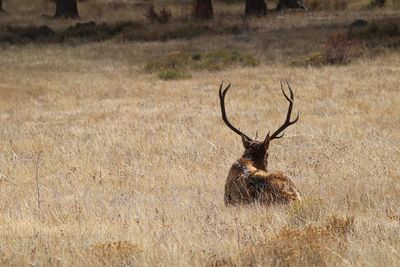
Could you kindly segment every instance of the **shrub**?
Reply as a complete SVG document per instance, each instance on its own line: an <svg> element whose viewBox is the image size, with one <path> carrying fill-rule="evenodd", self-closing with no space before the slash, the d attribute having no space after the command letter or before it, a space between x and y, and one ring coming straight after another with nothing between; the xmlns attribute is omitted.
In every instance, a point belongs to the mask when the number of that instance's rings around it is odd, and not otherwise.
<svg viewBox="0 0 400 267"><path fill-rule="evenodd" d="M358 40L363 43L366 47L370 48L379 47L396 48L400 47L400 26L397 20L392 21L388 21L380 23L372 23L357 31L352 31L350 32L353 38Z"/></svg>
<svg viewBox="0 0 400 267"><path fill-rule="evenodd" d="M156 72L164 70L175 69L185 69L187 64L186 61L187 54L179 52L180 53L176 53L170 54L163 58L148 62L145 67L146 72Z"/></svg>
<svg viewBox="0 0 400 267"><path fill-rule="evenodd" d="M204 26L196 24L186 24L188 25L173 27L174 26L166 27L160 27L156 25L154 26L150 25L145 27L139 28L128 28L121 32L121 37L123 41L135 41L139 40L144 41L165 41L173 39L191 39L200 35L204 34L208 32L208 28Z"/></svg>
<svg viewBox="0 0 400 267"><path fill-rule="evenodd" d="M359 33L359 37L363 38L364 39L370 39L377 38L381 39L386 38L399 37L400 35L400 27L398 23L392 22L388 22L390 23L383 23L381 24L373 23L369 26Z"/></svg>
<svg viewBox="0 0 400 267"><path fill-rule="evenodd" d="M111 39L118 36L119 40L128 41L164 41L174 39L191 39L198 36L209 33L219 34L228 33L232 31L224 28L225 32L219 31L212 31L208 26L196 23L182 24L173 25L166 27L161 27L158 25L144 25L138 22L132 21L124 21L113 23L104 23L98 24L92 20L88 22L77 23L67 28L56 31L47 26L38 26L21 27L7 26L7 31L0 33L0 43L15 43L38 42L62 42L70 40L87 41L101 41ZM161 10L157 16L160 20L159 22L163 23L168 15L169 10Z"/></svg>
<svg viewBox="0 0 400 267"><path fill-rule="evenodd" d="M303 225L307 223L312 222L318 221L322 217L323 217L325 212L323 200L319 198L306 198L300 202L295 202L290 208L289 214L290 216L290 222L295 225Z"/></svg>
<svg viewBox="0 0 400 267"><path fill-rule="evenodd" d="M333 34L323 43L321 51L315 51L292 62L292 65L297 66L315 66L320 67L326 65L345 65L350 63L356 57L360 56L361 52L359 48L359 42L350 33L343 33L337 32Z"/></svg>
<svg viewBox="0 0 400 267"><path fill-rule="evenodd" d="M167 70L163 70L158 73L157 77L162 80L167 80L184 79L189 78L191 77L190 73L185 72L173 69L165 69Z"/></svg>
<svg viewBox="0 0 400 267"><path fill-rule="evenodd" d="M309 54L304 58L304 62L306 65L315 66L320 66L325 65L325 61L323 53L319 51L316 51Z"/></svg>
<svg viewBox="0 0 400 267"><path fill-rule="evenodd" d="M139 23L131 21L127 21L119 22L112 24L103 23L98 25L95 22L91 21L84 23L78 23L68 28L60 34L60 40L65 41L63 40L74 38L79 38L93 40L97 41L104 40L112 38L123 31L127 29L133 29L138 30L144 27Z"/></svg>
<svg viewBox="0 0 400 267"><path fill-rule="evenodd" d="M171 69L169 68L178 69L201 70L221 70L231 66L236 65L245 67L248 66L252 67L256 66L260 63L250 55L241 53L236 51L213 51L209 52L194 52L190 53L186 52L182 52L174 53L169 55L164 58L155 61L149 62L146 66L146 71L151 72L156 71L162 69Z"/></svg>
<svg viewBox="0 0 400 267"><path fill-rule="evenodd" d="M172 15L172 14L168 9L164 8L157 12L153 4L150 4L145 14L145 16L150 22L167 23L170 19Z"/></svg>
<svg viewBox="0 0 400 267"><path fill-rule="evenodd" d="M107 242L94 244L89 247L89 252L98 259L98 261L104 265L120 266L121 265L132 265L131 259L140 255L141 251L136 244L129 241L111 241Z"/></svg>
<svg viewBox="0 0 400 267"><path fill-rule="evenodd" d="M29 40L35 40L35 41L39 40L44 41L42 40L47 40L55 35L56 33L54 30L47 26L35 26L21 27L17 26L15 27L11 26L7 26L7 31L16 37L16 39L24 40L22 39Z"/></svg>
<svg viewBox="0 0 400 267"><path fill-rule="evenodd" d="M339 64L344 65L350 63L352 58L352 51L354 44L354 40L351 39L347 33L341 33L337 32L330 36L324 45L324 55L325 59L328 64Z"/></svg>
<svg viewBox="0 0 400 267"><path fill-rule="evenodd" d="M330 250L335 245L332 234L323 227L317 226L309 225L303 228L284 228L275 236L271 242L272 247L271 252L272 260L272 264L282 266L293 266L291 265L299 266L302 264L305 266L321 266L333 261Z"/></svg>
<svg viewBox="0 0 400 267"><path fill-rule="evenodd" d="M171 54L163 58L148 62L145 67L145 71L152 73L155 72L159 73L159 78L164 79L164 77L183 77L179 73L187 73L192 70L196 71L205 70L211 71L220 70L233 66L248 66L252 67L256 66L260 63L250 55L241 53L236 51L213 51L209 52L194 52L190 53L186 52L180 52ZM184 77L188 77L186 74Z"/></svg>
<svg viewBox="0 0 400 267"><path fill-rule="evenodd" d="M47 26L35 26L21 27L7 26L7 32L1 33L0 36L0 43L4 42L15 43L38 42L63 42L69 39L79 39L82 41L100 41L113 38L122 32L128 29L138 31L139 31L144 27L140 23L132 21L124 21L111 24L107 23L97 24L92 21L88 21L90 22L78 23L63 30L56 31Z"/></svg>
<svg viewBox="0 0 400 267"><path fill-rule="evenodd" d="M169 31L165 32L167 33L162 34L162 39L166 40L171 39L191 39L198 36L202 35L209 31L207 27L203 25L193 24L188 24Z"/></svg>
<svg viewBox="0 0 400 267"><path fill-rule="evenodd" d="M329 231L337 235L341 235L342 236L356 232L355 231L355 227L354 223L355 219L354 216L346 216L340 217L336 215L332 215L328 220L326 227Z"/></svg>
<svg viewBox="0 0 400 267"><path fill-rule="evenodd" d="M306 226L293 228L285 227L269 240L262 243L251 246L244 249L240 256L240 262L245 266L327 266L340 264L346 251L347 244L347 240L337 236L325 226L315 225L306 225Z"/></svg>
<svg viewBox="0 0 400 267"><path fill-rule="evenodd" d="M152 41L159 40L159 32L156 30L152 28L143 27L141 28L127 28L122 31L120 36L120 40L123 41Z"/></svg>
<svg viewBox="0 0 400 267"><path fill-rule="evenodd" d="M21 42L21 40L12 34L8 33L0 33L0 44L3 43L7 43L12 44Z"/></svg>
<svg viewBox="0 0 400 267"><path fill-rule="evenodd" d="M63 35L63 38L85 38L92 37L98 35L96 24L93 20L89 22L83 23L78 23L74 25L73 25L66 29Z"/></svg>
<svg viewBox="0 0 400 267"><path fill-rule="evenodd" d="M159 22L161 23L165 23L169 21L172 16L172 15L171 11L165 8L164 8L160 10L159 15Z"/></svg>
<svg viewBox="0 0 400 267"><path fill-rule="evenodd" d="M391 209L387 209L385 212L387 217L392 220L395 221L399 222L400 224L400 212L399 210Z"/></svg>

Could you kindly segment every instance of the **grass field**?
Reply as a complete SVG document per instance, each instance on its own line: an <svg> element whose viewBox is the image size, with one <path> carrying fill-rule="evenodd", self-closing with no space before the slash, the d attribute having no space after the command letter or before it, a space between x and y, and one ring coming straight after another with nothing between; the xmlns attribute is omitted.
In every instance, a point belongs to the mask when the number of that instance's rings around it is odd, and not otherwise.
<svg viewBox="0 0 400 267"><path fill-rule="evenodd" d="M36 43L0 45L0 230L0 265L73 266L77 265L190 266L400 266L400 93L400 55L398 37L358 44L350 64L313 66L302 64L310 53L324 51L324 43L333 33L345 31L354 19L363 18L372 21L393 20L398 23L399 11L391 8L372 10L357 9L331 12L326 11L283 13L243 22L237 12L242 6L232 5L232 15L220 16L208 26L216 29L218 22L247 28L238 34L206 34L190 39L145 42L125 41L118 37L100 42ZM241 140L221 120L217 89L222 80L232 82L232 88L227 98L227 110L232 121L252 137L258 129L260 136L274 130L283 122L287 104L280 91L279 81L289 80L295 92L295 109L301 113L299 122L287 130L285 137L271 143L269 169L283 171L290 176L303 196L303 201L289 206L264 207L259 205L226 207L223 201L224 183L230 166L242 154ZM189 69L191 76L165 82L146 70L146 64L184 52L240 51L257 60L255 66L233 65L212 70ZM34 8L24 11L35 25L49 24L58 29L72 25L75 21L57 21L35 18ZM24 16L8 12L0 26L25 24ZM81 2L81 22L86 16L94 2ZM41 12L53 12L49 3ZM105 20L118 21L108 13ZM126 19L127 11L117 10Z"/></svg>

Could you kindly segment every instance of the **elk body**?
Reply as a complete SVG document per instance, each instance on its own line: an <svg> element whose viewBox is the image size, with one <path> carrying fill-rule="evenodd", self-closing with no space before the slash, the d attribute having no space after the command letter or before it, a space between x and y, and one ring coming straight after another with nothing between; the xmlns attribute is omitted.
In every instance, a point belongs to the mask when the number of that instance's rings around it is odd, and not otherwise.
<svg viewBox="0 0 400 267"><path fill-rule="evenodd" d="M227 178L225 186L225 204L240 204L261 203L266 205L277 204L285 204L291 201L300 200L300 196L293 182L283 172L276 172L270 173L267 171L268 159L268 149L271 141L283 137L285 129L298 121L299 115L291 122L291 115L294 99L294 94L289 84L287 84L290 92L289 97L285 92L281 83L281 87L283 94L289 103L286 119L282 126L275 131L271 136L269 132L263 141L256 141L257 137L253 140L231 124L228 120L225 109L225 96L229 89L230 83L224 90L222 82L219 91L222 118L226 125L237 134L241 136L244 149L243 155L232 165Z"/></svg>

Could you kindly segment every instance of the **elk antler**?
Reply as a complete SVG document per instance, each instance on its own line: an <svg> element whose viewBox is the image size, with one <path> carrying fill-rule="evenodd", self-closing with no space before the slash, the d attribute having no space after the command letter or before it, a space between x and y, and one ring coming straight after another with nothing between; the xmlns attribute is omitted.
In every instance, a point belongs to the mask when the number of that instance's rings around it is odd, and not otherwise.
<svg viewBox="0 0 400 267"><path fill-rule="evenodd" d="M219 93L220 103L222 115L222 118L226 125L232 130L239 135L244 136L249 140L253 140L250 138L238 129L233 126L228 120L227 116L226 115L225 106L224 102L226 93L227 93L231 85L230 83L228 86L226 86L224 90L222 90L223 86L223 81L220 86Z"/></svg>
<svg viewBox="0 0 400 267"><path fill-rule="evenodd" d="M297 122L299 118L299 112L297 115L296 119L292 121L290 121L291 114L293 106L294 99L294 95L289 83L286 81L287 84L289 89L290 95L290 97L287 96L283 88L283 85L281 81L281 89L283 94L288 101L289 103L288 111L287 114L286 119L282 126L279 128L271 135L270 140L277 139L278 139L284 136L284 132L283 131L289 126Z"/></svg>

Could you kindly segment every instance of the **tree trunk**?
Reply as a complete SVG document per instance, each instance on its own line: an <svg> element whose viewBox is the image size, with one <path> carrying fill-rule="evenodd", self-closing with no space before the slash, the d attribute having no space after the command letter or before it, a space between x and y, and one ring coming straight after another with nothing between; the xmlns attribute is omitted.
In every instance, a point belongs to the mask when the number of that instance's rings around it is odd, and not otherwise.
<svg viewBox="0 0 400 267"><path fill-rule="evenodd" d="M56 12L55 17L73 18L77 18L79 17L77 5L77 0L56 0Z"/></svg>
<svg viewBox="0 0 400 267"><path fill-rule="evenodd" d="M276 10L280 10L288 8L294 9L298 8L303 9L305 9L304 4L303 6L302 1L296 0L279 0L278 5L277 4Z"/></svg>
<svg viewBox="0 0 400 267"><path fill-rule="evenodd" d="M4 11L3 6L3 0L0 0L0 12L3 12Z"/></svg>
<svg viewBox="0 0 400 267"><path fill-rule="evenodd" d="M246 0L245 5L245 15L248 16L256 15L257 16L262 16L266 15L267 11L267 5L265 1L266 0Z"/></svg>
<svg viewBox="0 0 400 267"><path fill-rule="evenodd" d="M376 5L381 7L384 6L384 5L386 1L387 0L375 0L375 3Z"/></svg>
<svg viewBox="0 0 400 267"><path fill-rule="evenodd" d="M195 8L194 12L197 19L208 19L213 17L213 11L212 0L196 0Z"/></svg>

